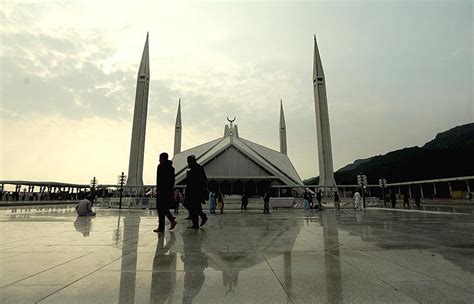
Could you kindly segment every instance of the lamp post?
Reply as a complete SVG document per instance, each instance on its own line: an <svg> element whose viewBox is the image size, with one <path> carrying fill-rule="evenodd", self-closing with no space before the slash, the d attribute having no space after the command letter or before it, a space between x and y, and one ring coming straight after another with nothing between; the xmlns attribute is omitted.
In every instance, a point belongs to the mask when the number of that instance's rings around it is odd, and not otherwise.
<svg viewBox="0 0 474 304"><path fill-rule="evenodd" d="M126 176L123 171L118 177L119 195L119 209L123 208L122 207L122 203L123 187L126 182L127 176Z"/></svg>
<svg viewBox="0 0 474 304"><path fill-rule="evenodd" d="M98 183L98 179L97 181L96 177L92 177L94 178L90 181L91 195L91 199L93 205L95 201L95 189Z"/></svg>
<svg viewBox="0 0 474 304"><path fill-rule="evenodd" d="M386 207L386 201L385 192L385 188L387 181L386 179L379 179L379 185L382 189L382 194L384 203L384 207Z"/></svg>

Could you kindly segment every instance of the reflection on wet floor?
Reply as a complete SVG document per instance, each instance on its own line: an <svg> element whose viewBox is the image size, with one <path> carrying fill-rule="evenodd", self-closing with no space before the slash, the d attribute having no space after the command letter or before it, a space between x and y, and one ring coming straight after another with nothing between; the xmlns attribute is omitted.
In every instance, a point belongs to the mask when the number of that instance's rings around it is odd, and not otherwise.
<svg viewBox="0 0 474 304"><path fill-rule="evenodd" d="M266 215L256 211L231 211L212 217L200 231L188 230L184 211L178 215L178 225L174 232L167 231L161 238L152 231L157 225L156 212L148 210L123 210L99 209L96 218L76 218L73 207L54 206L50 208L0 209L0 256L1 260L0 299L2 303L34 302L47 303L89 303L93 302L134 303L215 303L230 302L253 303L341 303L362 302L366 303L397 302L473 302L474 240L473 231L474 223L472 214L413 212L402 212L380 209L355 212L351 210L327 210L323 211L283 210Z"/></svg>

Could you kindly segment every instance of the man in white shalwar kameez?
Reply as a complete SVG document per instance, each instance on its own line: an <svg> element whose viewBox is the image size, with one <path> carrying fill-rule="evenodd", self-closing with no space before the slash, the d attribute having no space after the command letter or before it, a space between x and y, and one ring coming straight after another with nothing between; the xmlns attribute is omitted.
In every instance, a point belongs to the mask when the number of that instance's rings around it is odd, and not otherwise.
<svg viewBox="0 0 474 304"><path fill-rule="evenodd" d="M360 193L357 190L354 195L354 206L355 210L361 209L362 211L362 201Z"/></svg>

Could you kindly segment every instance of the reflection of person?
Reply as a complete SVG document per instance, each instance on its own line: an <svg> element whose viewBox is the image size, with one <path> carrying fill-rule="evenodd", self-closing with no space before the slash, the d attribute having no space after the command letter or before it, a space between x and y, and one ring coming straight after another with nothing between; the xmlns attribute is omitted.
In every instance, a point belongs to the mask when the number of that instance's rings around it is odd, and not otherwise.
<svg viewBox="0 0 474 304"><path fill-rule="evenodd" d="M235 296L235 291L232 289L238 285L238 277L239 273L237 270L233 269L227 269L223 271L223 285L229 288L226 292L226 297Z"/></svg>
<svg viewBox="0 0 474 304"><path fill-rule="evenodd" d="M179 209L181 201L182 194L181 193L177 188L174 194L174 211L175 213L179 213Z"/></svg>
<svg viewBox="0 0 474 304"><path fill-rule="evenodd" d="M182 257L184 272L184 286L182 303L192 303L197 294L200 292L205 280L204 271L208 266L208 260L206 254L201 250L205 235L205 229L202 232L198 234L187 232L182 233L184 254Z"/></svg>
<svg viewBox="0 0 474 304"><path fill-rule="evenodd" d="M150 303L162 303L173 302L171 296L176 283L176 254L170 251L176 240L174 233L170 233L170 238L164 246L165 237L159 237L158 240L155 255L153 262L150 297Z"/></svg>
<svg viewBox="0 0 474 304"><path fill-rule="evenodd" d="M207 197L207 192L205 189L207 181L207 177L204 170L201 165L198 164L195 156L191 154L187 157L187 161L189 169L186 176L186 192L185 199L186 205L190 213L192 224L189 228L194 229L199 229L198 217L201 217L201 227L207 222L207 217L202 210L202 205L205 201L205 194Z"/></svg>
<svg viewBox="0 0 474 304"><path fill-rule="evenodd" d="M75 230L83 234L84 237L88 237L90 235L91 227L91 217L77 217L74 223Z"/></svg>
<svg viewBox="0 0 474 304"><path fill-rule="evenodd" d="M157 229L153 230L154 232L163 233L165 225L165 218L166 216L171 223L170 230L174 229L177 223L175 219L171 214L170 209L174 202L174 194L173 190L175 181L175 169L172 165L172 162L168 158L168 154L164 152L160 154L159 159L159 164L157 168L157 187L156 206L158 214L159 220L159 224Z"/></svg>
<svg viewBox="0 0 474 304"><path fill-rule="evenodd" d="M85 194L82 194L79 199L80 199L76 207L76 211L78 216L94 216L97 214L93 211L92 210L92 206L91 201L85 198L84 195Z"/></svg>

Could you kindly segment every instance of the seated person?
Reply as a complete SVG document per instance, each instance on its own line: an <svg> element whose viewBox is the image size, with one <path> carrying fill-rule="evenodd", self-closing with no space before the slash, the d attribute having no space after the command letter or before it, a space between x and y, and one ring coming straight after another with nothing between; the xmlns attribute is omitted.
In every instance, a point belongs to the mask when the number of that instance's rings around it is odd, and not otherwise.
<svg viewBox="0 0 474 304"><path fill-rule="evenodd" d="M76 211L79 217L80 216L94 216L97 214L93 211L92 210L92 206L91 201L84 197L84 195L80 195L79 198L80 199L76 207Z"/></svg>

